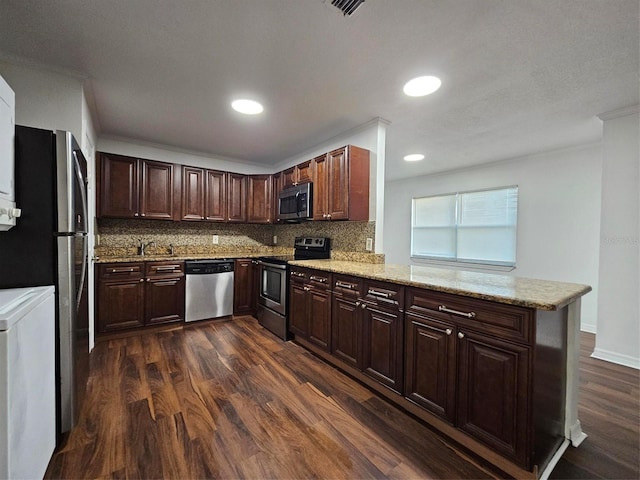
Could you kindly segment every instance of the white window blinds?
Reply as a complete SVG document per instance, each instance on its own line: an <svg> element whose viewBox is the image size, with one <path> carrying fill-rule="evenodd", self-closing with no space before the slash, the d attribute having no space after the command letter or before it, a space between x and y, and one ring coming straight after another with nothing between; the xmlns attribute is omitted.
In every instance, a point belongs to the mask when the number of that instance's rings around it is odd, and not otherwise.
<svg viewBox="0 0 640 480"><path fill-rule="evenodd" d="M514 266L516 259L516 239L518 191L517 186L497 189L459 193L432 197L414 198L412 212L412 257L475 263Z"/></svg>

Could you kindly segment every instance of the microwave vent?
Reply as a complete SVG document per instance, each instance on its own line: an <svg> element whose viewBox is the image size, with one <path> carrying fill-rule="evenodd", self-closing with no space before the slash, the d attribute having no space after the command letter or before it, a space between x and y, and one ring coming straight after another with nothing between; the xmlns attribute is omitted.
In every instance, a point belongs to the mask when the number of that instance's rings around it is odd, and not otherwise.
<svg viewBox="0 0 640 480"><path fill-rule="evenodd" d="M332 0L331 5L335 6L341 10L345 16L350 15L366 0Z"/></svg>

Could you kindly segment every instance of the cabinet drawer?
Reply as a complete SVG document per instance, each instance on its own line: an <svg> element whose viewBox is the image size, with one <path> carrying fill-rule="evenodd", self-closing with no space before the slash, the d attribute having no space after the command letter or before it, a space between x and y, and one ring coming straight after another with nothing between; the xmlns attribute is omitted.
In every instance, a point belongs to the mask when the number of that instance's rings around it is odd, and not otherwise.
<svg viewBox="0 0 640 480"><path fill-rule="evenodd" d="M291 282L298 284L299 283L303 283L307 282L309 274L305 269L297 268L292 268L290 274L290 278Z"/></svg>
<svg viewBox="0 0 640 480"><path fill-rule="evenodd" d="M308 271L307 283L311 286L315 288L323 290L327 290L331 288L332 284L332 277L331 273L320 271L314 270Z"/></svg>
<svg viewBox="0 0 640 480"><path fill-rule="evenodd" d="M341 297L349 299L355 299L363 295L363 280L359 278L339 274L335 274L333 284L333 293Z"/></svg>
<svg viewBox="0 0 640 480"><path fill-rule="evenodd" d="M145 262L145 276L173 276L180 275L184 274L184 262L160 261L155 262Z"/></svg>
<svg viewBox="0 0 640 480"><path fill-rule="evenodd" d="M363 287L360 298L365 301L368 305L383 308L395 310L402 310L404 307L404 287L389 283L370 280L364 280Z"/></svg>
<svg viewBox="0 0 640 480"><path fill-rule="evenodd" d="M142 277L144 264L141 262L136 263L123 263L101 264L99 266L98 272L100 280L112 280L132 278L138 278Z"/></svg>
<svg viewBox="0 0 640 480"><path fill-rule="evenodd" d="M489 334L498 335L502 338L528 343L532 341L534 333L534 311L530 309L502 304L479 299L475 299L421 289L408 288L406 298L407 311L421 315L427 315L431 312L440 312L448 315L458 326Z"/></svg>

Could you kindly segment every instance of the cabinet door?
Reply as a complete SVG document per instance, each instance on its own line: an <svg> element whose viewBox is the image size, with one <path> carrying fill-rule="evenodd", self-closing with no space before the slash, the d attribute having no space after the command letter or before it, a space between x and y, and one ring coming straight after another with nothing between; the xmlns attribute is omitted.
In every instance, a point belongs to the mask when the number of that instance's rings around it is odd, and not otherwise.
<svg viewBox="0 0 640 480"><path fill-rule="evenodd" d="M286 188L295 185L297 182L296 170L295 166L287 169L281 172L281 183L283 188Z"/></svg>
<svg viewBox="0 0 640 480"><path fill-rule="evenodd" d="M227 195L226 172L207 170L206 175L205 200L205 220L222 222L226 221Z"/></svg>
<svg viewBox="0 0 640 480"><path fill-rule="evenodd" d="M205 173L203 169L185 166L182 170L183 174L182 183L182 220L204 220L205 178Z"/></svg>
<svg viewBox="0 0 640 480"><path fill-rule="evenodd" d="M312 288L306 292L309 312L309 341L314 344L327 351L330 351L331 325L331 297L328 290L321 290L316 288Z"/></svg>
<svg viewBox="0 0 640 480"><path fill-rule="evenodd" d="M227 221L232 222L245 222L247 217L246 213L246 176L241 174L232 173L228 173L227 194Z"/></svg>
<svg viewBox="0 0 640 480"><path fill-rule="evenodd" d="M347 152L346 147L333 151L328 154L328 211L329 219L334 220L345 220L349 219L349 173Z"/></svg>
<svg viewBox="0 0 640 480"><path fill-rule="evenodd" d="M254 298L255 294L253 280L254 282L253 267L252 261L248 259L239 259L235 261L234 274L234 315L242 315L251 314L253 311Z"/></svg>
<svg viewBox="0 0 640 480"><path fill-rule="evenodd" d="M148 325L183 321L185 312L185 285L184 276L170 278L156 277L148 277L146 282L145 291L145 324Z"/></svg>
<svg viewBox="0 0 640 480"><path fill-rule="evenodd" d="M307 292L302 284L291 283L290 289L289 310L289 327L291 332L304 338L307 338L309 329L309 325L307 303Z"/></svg>
<svg viewBox="0 0 640 480"><path fill-rule="evenodd" d="M297 183L305 183L313 181L312 172L312 160L307 161L302 163L296 166L297 174Z"/></svg>
<svg viewBox="0 0 640 480"><path fill-rule="evenodd" d="M139 162L136 158L100 153L101 170L100 180L99 215L103 217L119 217L132 218L139 216Z"/></svg>
<svg viewBox="0 0 640 480"><path fill-rule="evenodd" d="M173 219L174 191L173 164L143 160L142 165L141 200L140 216L149 219Z"/></svg>
<svg viewBox="0 0 640 480"><path fill-rule="evenodd" d="M247 217L248 223L261 223L266 224L271 223L272 217L271 205L272 193L272 175L252 175L248 177L248 196Z"/></svg>
<svg viewBox="0 0 640 480"><path fill-rule="evenodd" d="M103 333L118 330L144 326L144 286L143 279L136 279L110 282L100 281L98 285L97 314L98 332Z"/></svg>
<svg viewBox="0 0 640 480"><path fill-rule="evenodd" d="M455 395L456 383L456 333L454 325L434 319L429 319L406 313L405 322L406 335L405 396L422 407L452 423L455 417L456 399Z"/></svg>
<svg viewBox="0 0 640 480"><path fill-rule="evenodd" d="M506 342L487 336L461 330L458 334L459 363L458 372L458 404L457 419L458 427L497 451L528 468L530 463L531 435L529 428L531 416L529 376L531 356L530 348Z"/></svg>
<svg viewBox="0 0 640 480"><path fill-rule="evenodd" d="M363 372L396 392L402 393L403 375L403 323L398 312L389 312L366 307L363 313Z"/></svg>
<svg viewBox="0 0 640 480"><path fill-rule="evenodd" d="M362 337L361 330L361 310L354 300L349 301L334 295L332 309L332 354L338 358L356 368L361 369L362 363L360 346Z"/></svg>
<svg viewBox="0 0 640 480"><path fill-rule="evenodd" d="M272 187L273 192L272 199L272 207L273 223L279 222L278 215L279 195L283 188L282 185L282 177L281 173L277 173L272 176Z"/></svg>
<svg viewBox="0 0 640 480"><path fill-rule="evenodd" d="M313 220L327 220L329 191L328 184L328 168L327 155L323 155L313 159Z"/></svg>

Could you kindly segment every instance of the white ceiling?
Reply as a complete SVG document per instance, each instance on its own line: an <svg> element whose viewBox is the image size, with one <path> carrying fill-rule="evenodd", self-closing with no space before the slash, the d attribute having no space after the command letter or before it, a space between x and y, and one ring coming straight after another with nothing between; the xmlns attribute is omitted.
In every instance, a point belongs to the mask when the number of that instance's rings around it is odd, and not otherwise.
<svg viewBox="0 0 640 480"><path fill-rule="evenodd" d="M631 0L368 0L349 18L325 0L0 0L0 57L19 58L86 76L93 96L94 119L100 135L126 137L271 166L378 116L391 122L387 130L386 179L391 180L524 155L601 139L601 124L595 115L639 103L639 1ZM401 88L410 77L434 74L442 79L443 87L430 97L408 98ZM245 117L230 109L230 100L247 95L265 104L265 113L256 117ZM411 164L402 161L403 154L425 152L427 160Z"/></svg>

